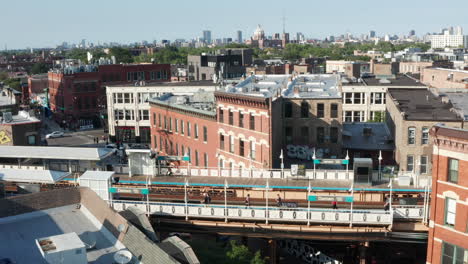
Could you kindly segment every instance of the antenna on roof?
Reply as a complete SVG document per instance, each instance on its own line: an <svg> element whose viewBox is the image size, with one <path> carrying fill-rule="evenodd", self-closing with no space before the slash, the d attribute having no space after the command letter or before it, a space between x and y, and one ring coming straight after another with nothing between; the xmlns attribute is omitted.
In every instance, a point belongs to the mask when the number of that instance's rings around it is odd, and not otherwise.
<svg viewBox="0 0 468 264"><path fill-rule="evenodd" d="M285 34L285 11L283 8L283 15L282 19L283 25L283 34Z"/></svg>

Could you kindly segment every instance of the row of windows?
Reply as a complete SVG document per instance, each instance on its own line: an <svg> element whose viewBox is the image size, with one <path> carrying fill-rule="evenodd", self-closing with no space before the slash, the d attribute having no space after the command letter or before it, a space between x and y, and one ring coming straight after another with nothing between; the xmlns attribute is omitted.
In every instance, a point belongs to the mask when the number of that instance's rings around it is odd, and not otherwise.
<svg viewBox="0 0 468 264"><path fill-rule="evenodd" d="M326 134L326 130L325 127L316 127L316 143L323 143L327 142L336 143L338 142L338 127L330 127L329 131L329 135ZM292 143L293 141L293 128L289 126L285 127L285 133L286 143ZM300 134L302 141L307 141L309 138L309 127L307 126L302 126L300 129Z"/></svg>
<svg viewBox="0 0 468 264"><path fill-rule="evenodd" d="M191 147L185 147L184 145L176 143L175 144L171 141L167 139L163 139L160 135L158 142L158 136L154 134L153 138L154 142L154 147L157 148L159 143L160 150L164 152L169 155L186 156L190 157L190 162L196 166L200 166L200 159L198 150L196 150L192 153ZM203 167L208 168L208 155L205 151L203 154Z"/></svg>
<svg viewBox="0 0 468 264"><path fill-rule="evenodd" d="M442 248L441 264L464 264L468 263L468 249L465 249L459 246L454 245L444 242L443 241Z"/></svg>
<svg viewBox="0 0 468 264"><path fill-rule="evenodd" d="M365 93L363 92L355 92L351 93L348 92L344 94L343 104L366 104L366 100ZM384 92L373 92L370 94L371 104L386 104L386 93Z"/></svg>
<svg viewBox="0 0 468 264"><path fill-rule="evenodd" d="M416 127L409 127L408 130L408 137L407 141L408 145L412 145L416 144ZM429 140L429 128L427 127L423 127L421 130L421 145L428 144Z"/></svg>
<svg viewBox="0 0 468 264"><path fill-rule="evenodd" d="M74 84L74 88L76 93L87 92L95 92L97 88L97 83L93 82L89 83L76 83Z"/></svg>
<svg viewBox="0 0 468 264"><path fill-rule="evenodd" d="M419 165L419 173L422 174L426 174L428 171L428 157L426 156L420 156ZM414 155L407 155L407 164L406 171L414 171L415 167L415 162Z"/></svg>
<svg viewBox="0 0 468 264"><path fill-rule="evenodd" d="M139 110L139 116L137 117L135 117L134 110L129 110L115 109L114 112L114 116L115 120L135 120L135 118L141 120L149 120L149 110Z"/></svg>
<svg viewBox="0 0 468 264"><path fill-rule="evenodd" d="M114 93L113 96L113 100L114 104L130 103L134 103L134 98L133 93ZM155 92L153 93L137 93L138 103L146 103L152 98L159 97L165 94L166 93Z"/></svg>
<svg viewBox="0 0 468 264"><path fill-rule="evenodd" d="M158 125L159 127L172 132L173 131L182 135L187 135L188 137L192 137L192 124L188 121L185 122L176 118L173 121L172 117L163 116L160 114L158 114L158 118L156 118L156 113L153 113L153 125L156 126ZM193 126L193 137L198 140L199 137L199 126L195 123ZM203 141L206 142L208 141L208 131L206 126L203 126L202 130L203 136Z"/></svg>
<svg viewBox="0 0 468 264"><path fill-rule="evenodd" d="M300 111L300 117L302 118L306 118L310 117L310 105L309 103L304 101L305 102L301 102ZM316 112L315 114L317 118L325 118L326 114L325 109L325 104L323 103L317 103L316 108ZM292 118L293 116L293 104L287 101L284 105L284 117L287 118ZM329 115L330 118L338 118L338 104L330 104L330 108Z"/></svg>
<svg viewBox="0 0 468 264"><path fill-rule="evenodd" d="M255 117L252 113L248 114L242 113L239 110L238 115L238 121L237 125L242 128L246 127L245 126L246 119L248 118L249 122L249 129L251 130L255 130ZM228 124L230 125L234 125L234 112L232 111L228 111ZM218 118L219 123L224 123L224 111L223 109L219 109Z"/></svg>
<svg viewBox="0 0 468 264"><path fill-rule="evenodd" d="M343 116L343 121L346 122L365 122L366 120L365 115L365 111L344 111ZM383 111L370 111L370 116L369 121L374 122L384 122L385 120L385 112Z"/></svg>
<svg viewBox="0 0 468 264"><path fill-rule="evenodd" d="M238 151L238 155L244 157L248 157L253 160L255 160L256 155L256 151L255 142L251 141L250 140L249 147L249 153L246 152L246 143L247 141L240 139L239 142ZM220 149L222 150L226 150L226 145L225 141L228 140L228 142L229 152L234 153L235 153L235 140L234 136L230 135L231 136L226 136L221 134L220 137Z"/></svg>
<svg viewBox="0 0 468 264"><path fill-rule="evenodd" d="M149 73L149 79L152 80L157 80L166 79L168 78L168 74L166 70L165 69L160 71L156 71L146 72ZM135 81L146 80L144 71L140 71L136 72L127 72L127 81Z"/></svg>
<svg viewBox="0 0 468 264"><path fill-rule="evenodd" d="M75 105L79 110L84 109L93 109L97 108L97 98L95 97L79 97L75 99Z"/></svg>

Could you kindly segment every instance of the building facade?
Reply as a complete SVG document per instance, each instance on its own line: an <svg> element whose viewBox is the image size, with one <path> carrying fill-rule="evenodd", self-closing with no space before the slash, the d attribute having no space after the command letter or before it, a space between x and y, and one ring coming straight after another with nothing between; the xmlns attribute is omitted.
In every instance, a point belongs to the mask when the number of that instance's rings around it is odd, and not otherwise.
<svg viewBox="0 0 468 264"><path fill-rule="evenodd" d="M102 116L106 114L105 108L107 104L106 97L105 87L111 85L126 84L140 82L167 82L171 80L170 73L170 64L116 64L114 65L102 65L96 66L92 65L69 67L53 70L48 73L48 104L51 110L54 114L55 119L72 128L79 128L83 126L91 126L98 127L102 125Z"/></svg>
<svg viewBox="0 0 468 264"><path fill-rule="evenodd" d="M197 82L180 82L158 83L149 84L142 86L106 86L108 123L109 133L111 141L115 141L130 143L151 143L150 132L150 99L162 96L170 93L174 95L190 95L200 90L213 92L217 87L212 81L199 81Z"/></svg>
<svg viewBox="0 0 468 264"><path fill-rule="evenodd" d="M432 264L441 264L464 263L468 262L468 192L468 130L454 129L443 126L434 126L430 133L434 147L433 152L432 195L430 213L428 246L427 253L427 263Z"/></svg>
<svg viewBox="0 0 468 264"><path fill-rule="evenodd" d="M428 89L412 89L390 88L388 90L386 102L387 106L386 121L395 142L395 160L399 167L399 171L416 175L431 176L432 142L429 132L432 127L440 122L450 127L461 127L463 122L461 118L455 113L450 110L452 107L451 103L442 101L441 98L434 96Z"/></svg>

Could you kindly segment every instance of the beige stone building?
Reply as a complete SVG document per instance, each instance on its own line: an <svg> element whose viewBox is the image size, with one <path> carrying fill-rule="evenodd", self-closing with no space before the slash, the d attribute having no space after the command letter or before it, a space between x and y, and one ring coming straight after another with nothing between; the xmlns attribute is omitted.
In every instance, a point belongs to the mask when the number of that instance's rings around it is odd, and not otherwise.
<svg viewBox="0 0 468 264"><path fill-rule="evenodd" d="M395 149L394 158L399 167L399 172L410 172L417 175L431 175L432 142L429 133L431 127L439 123L442 123L449 127L462 128L462 120L457 114L452 111L452 104L436 96L426 89L420 89L388 88L386 104L387 106L386 121L395 141Z"/></svg>
<svg viewBox="0 0 468 264"><path fill-rule="evenodd" d="M442 68L423 68L421 75L421 81L430 87L437 88L468 88L468 71Z"/></svg>
<svg viewBox="0 0 468 264"><path fill-rule="evenodd" d="M411 61L409 62L400 62L399 67L399 72L401 73L405 73L420 74L424 68L431 67L433 66L433 62L418 61L416 62Z"/></svg>

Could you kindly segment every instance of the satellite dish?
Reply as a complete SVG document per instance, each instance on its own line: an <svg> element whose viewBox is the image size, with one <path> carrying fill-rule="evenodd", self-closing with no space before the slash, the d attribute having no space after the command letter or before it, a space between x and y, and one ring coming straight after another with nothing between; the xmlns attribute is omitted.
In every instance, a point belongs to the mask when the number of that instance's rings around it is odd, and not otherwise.
<svg viewBox="0 0 468 264"><path fill-rule="evenodd" d="M131 252L127 250L123 249L118 251L114 254L114 260L116 263L123 264L128 264L132 260L132 256L133 257Z"/></svg>

